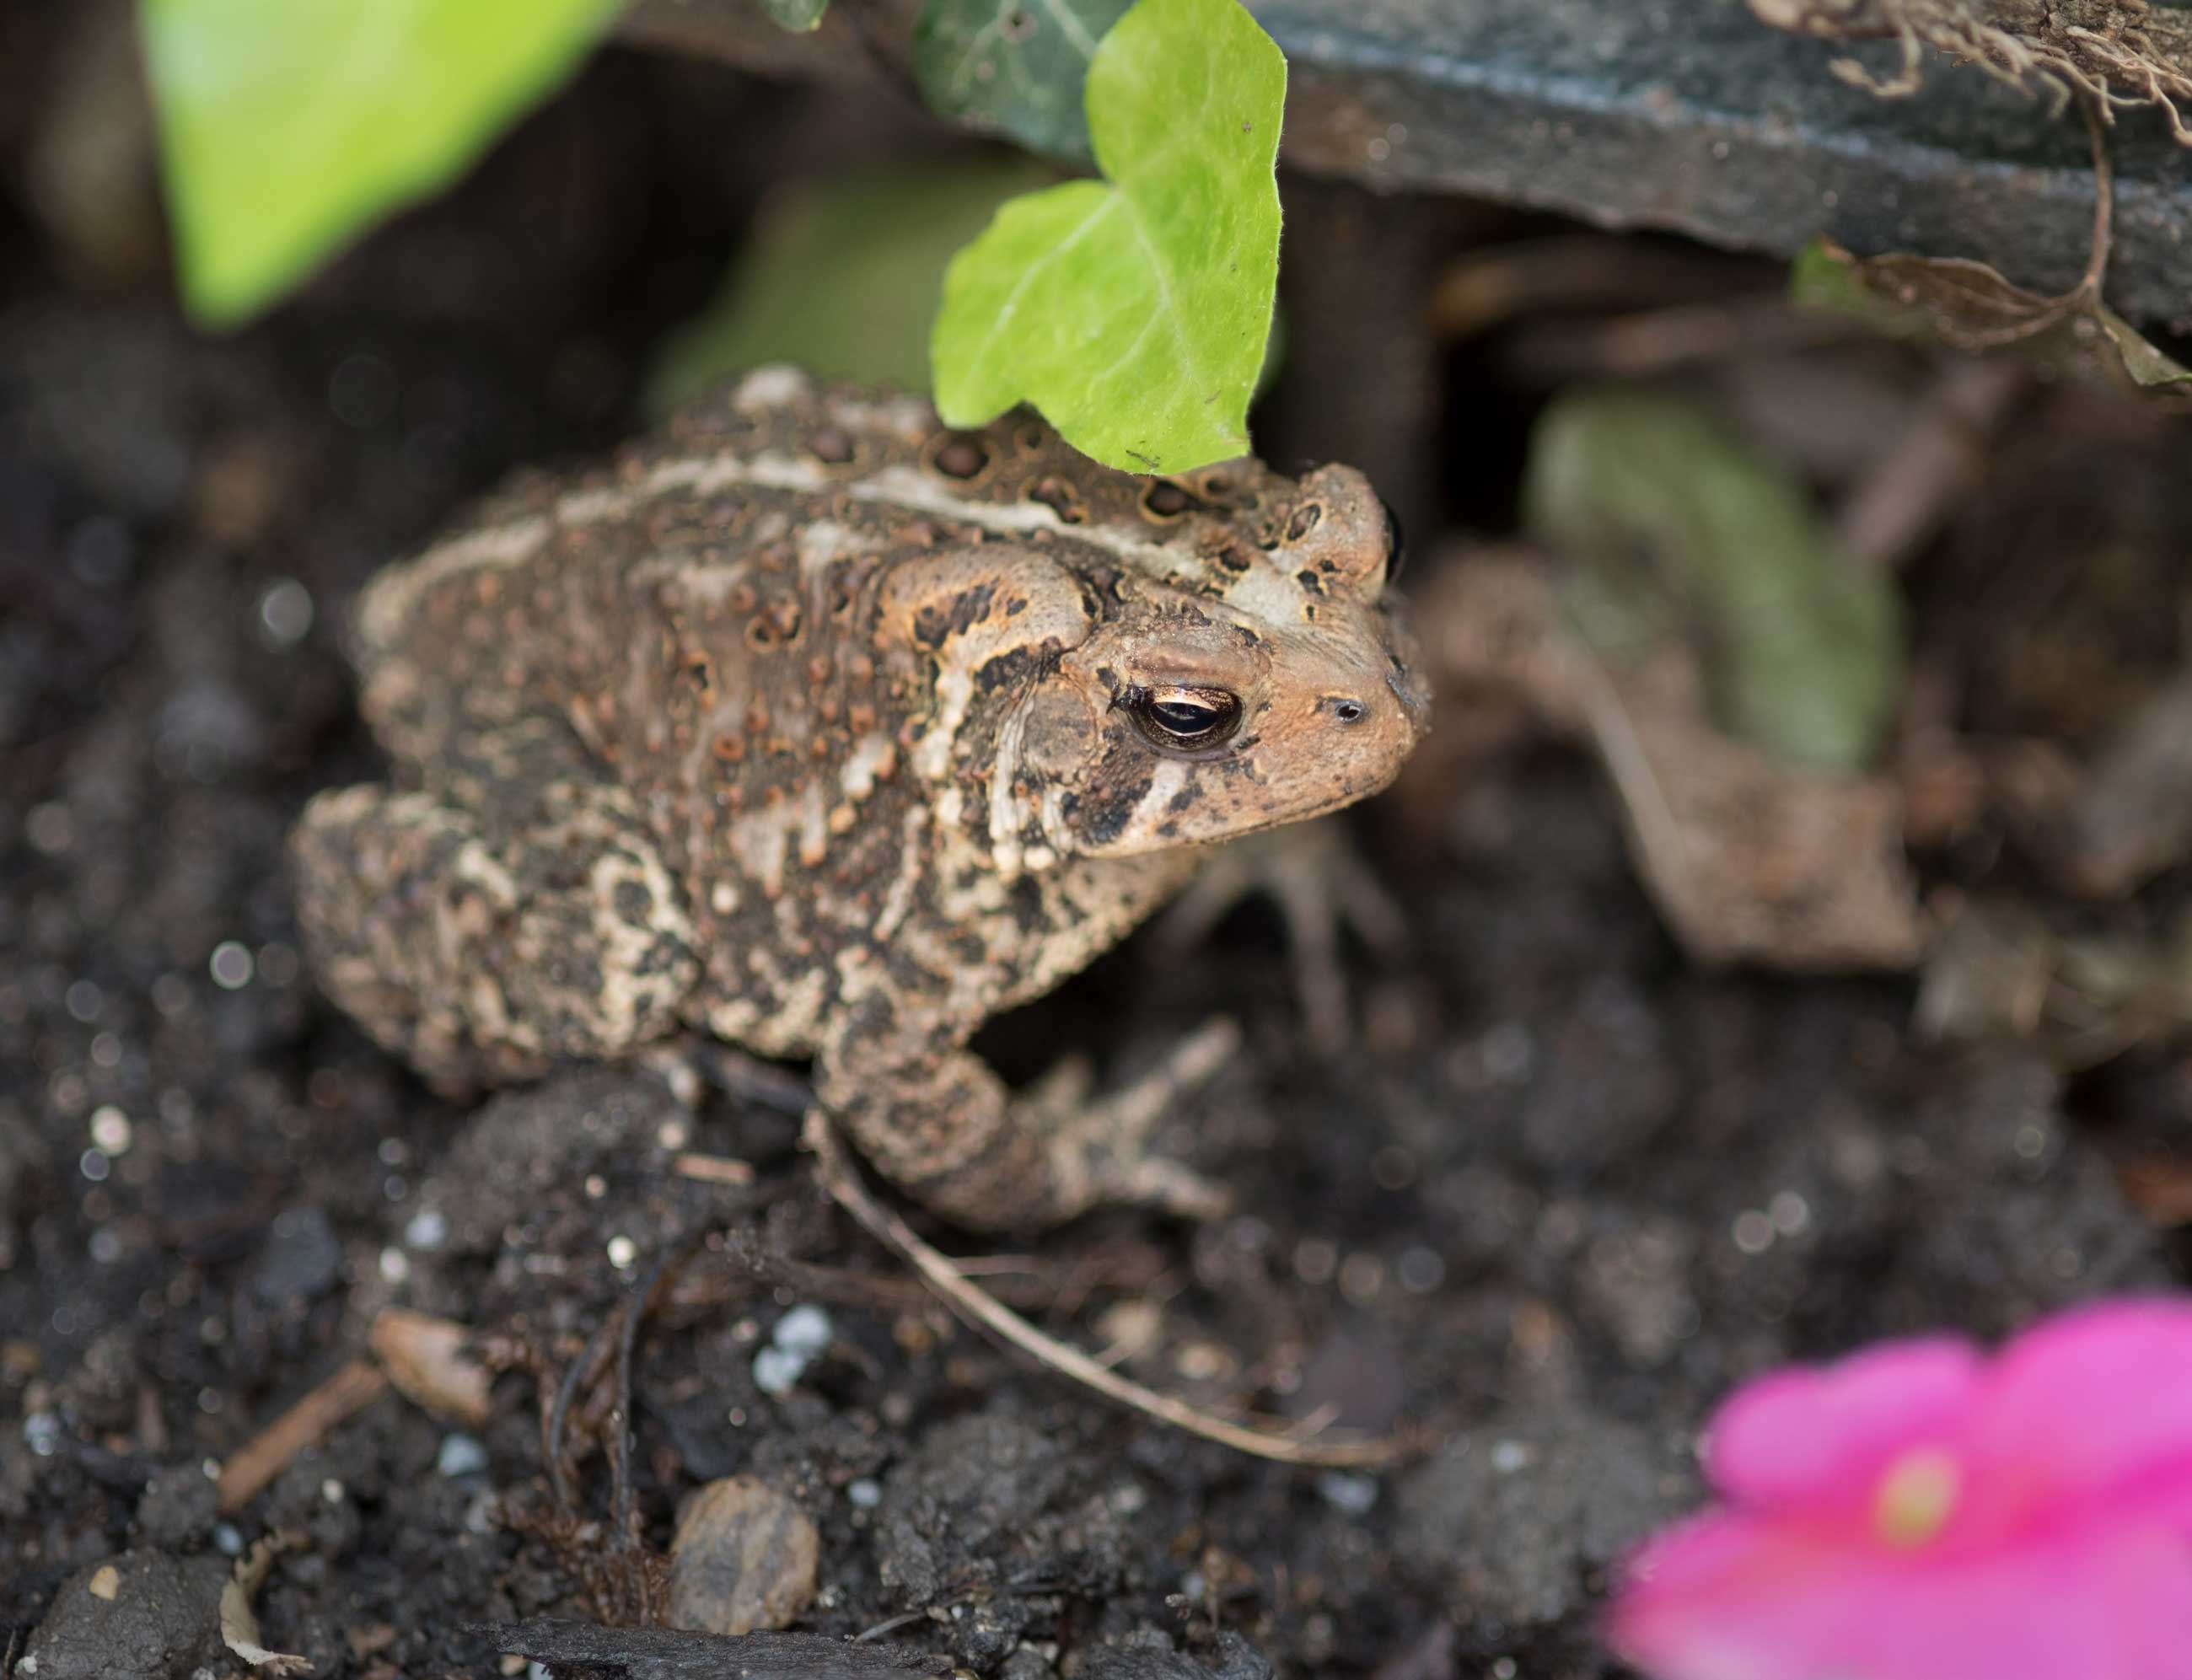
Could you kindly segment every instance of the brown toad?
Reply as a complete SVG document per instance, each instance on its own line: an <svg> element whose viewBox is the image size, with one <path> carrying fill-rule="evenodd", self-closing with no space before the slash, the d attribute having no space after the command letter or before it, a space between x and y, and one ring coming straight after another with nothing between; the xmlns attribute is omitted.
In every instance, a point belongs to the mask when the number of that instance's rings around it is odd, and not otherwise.
<svg viewBox="0 0 2192 1680"><path fill-rule="evenodd" d="M1073 1108L1014 1097L964 1045L980 1024L1085 966L1183 885L1207 845L1337 808L1385 786L1424 729L1427 699L1382 597L1391 544L1388 516L1360 474L1329 466L1294 482L1248 461L1166 481L1101 470L1025 416L971 434L945 431L926 404L764 369L586 478L513 486L460 533L376 578L362 596L353 637L366 716L396 762L397 786L353 786L314 800L292 842L303 926L323 985L379 1039L445 1087L527 1079L562 1058L624 1057L689 1026L769 1057L813 1058L818 1096L885 1173L938 1210L977 1226L1041 1225L1106 1199L1197 1203L1192 1176L1140 1151L1151 1105L1128 1094Z"/></svg>

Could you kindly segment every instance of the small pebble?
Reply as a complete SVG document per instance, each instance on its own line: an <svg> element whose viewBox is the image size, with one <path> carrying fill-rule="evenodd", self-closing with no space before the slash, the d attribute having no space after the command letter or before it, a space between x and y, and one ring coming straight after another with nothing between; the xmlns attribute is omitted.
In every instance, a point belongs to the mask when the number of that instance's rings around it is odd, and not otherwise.
<svg viewBox="0 0 2192 1680"><path fill-rule="evenodd" d="M711 1482L691 1495L682 1511L671 1553L669 1625L682 1630L732 1635L787 1627L812 1603L816 1590L819 1547L816 1526L794 1501L755 1478L738 1477Z"/></svg>

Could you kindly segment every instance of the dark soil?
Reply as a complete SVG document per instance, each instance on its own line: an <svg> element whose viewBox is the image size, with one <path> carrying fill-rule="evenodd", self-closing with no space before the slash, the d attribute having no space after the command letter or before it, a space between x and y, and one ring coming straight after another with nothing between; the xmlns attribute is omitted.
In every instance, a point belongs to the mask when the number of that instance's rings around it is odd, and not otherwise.
<svg viewBox="0 0 2192 1680"><path fill-rule="evenodd" d="M0 224L0 1673L39 1626L37 1675L224 1672L214 1606L230 1559L265 1534L291 1537L256 1597L264 1643L334 1677L513 1674L503 1650L654 1674L871 1672L948 1663L1008 1677L1601 1675L1592 1624L1613 1558L1697 1496L1693 1432L1715 1398L1761 1367L1922 1327L1998 1333L2057 1303L2185 1275L2067 1112L2062 1078L2015 1045L1952 1056L1914 1044L1909 985L1704 974L1683 963L1633 880L1612 793L1582 758L1533 753L1459 777L1429 768L1352 829L1414 926L1405 960L1352 970L1360 1028L1333 1058L1306 1049L1274 918L1247 907L1184 963L1133 943L988 1039L1017 1073L1079 1048L1128 1067L1220 1010L1244 1024L1249 1051L1172 1126L1170 1148L1236 1187L1237 1216L1202 1229L1127 1214L1085 1220L988 1280L1051 1328L1190 1398L1367 1429L1428 1425L1428 1455L1384 1474L1285 1469L1146 1423L957 1326L819 1194L779 1107L710 1084L689 1110L651 1073L579 1071L466 1111L437 1101L319 999L300 962L280 845L308 794L371 770L335 634L358 584L512 464L570 459L629 429L641 356L706 293L765 183L859 153L882 121L717 73L611 54L446 202L388 227L263 327L221 342L193 337L151 279L83 276L18 201ZM734 1474L788 1494L819 1532L819 1589L798 1629L831 1637L887 1627L872 1648L791 1642L742 1657L666 1632L633 1641L552 1624L630 1621L651 1603L681 1497ZM459 1429L387 1392L226 1516L209 1472L348 1359L391 1304L472 1326L500 1367L486 1426ZM1504 506L1516 451L1471 431L1527 400L1457 386L1435 395L1447 413L1448 507ZM786 1386L768 1354L795 1307L827 1313L830 1344ZM631 1325L629 1463L605 1454L619 1333ZM2153 1062L2098 1087L2143 1113L2179 1099ZM744 1187L676 1175L681 1148L754 1162ZM559 1467L543 1456L558 1384L580 1372ZM84 1613L100 1566L112 1564L132 1618Z"/></svg>

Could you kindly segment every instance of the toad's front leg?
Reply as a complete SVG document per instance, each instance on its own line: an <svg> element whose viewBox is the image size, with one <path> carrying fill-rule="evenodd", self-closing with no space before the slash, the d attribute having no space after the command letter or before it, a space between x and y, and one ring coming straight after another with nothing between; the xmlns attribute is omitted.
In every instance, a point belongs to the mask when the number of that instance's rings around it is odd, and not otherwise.
<svg viewBox="0 0 2192 1680"><path fill-rule="evenodd" d="M962 1225L987 1230L1025 1230L1056 1224L1097 1204L1151 1204L1194 1218L1216 1217L1229 1206L1229 1193L1175 1160L1149 1152L1149 1134L1175 1100L1207 1081L1232 1054L1239 1039L1231 1023L1214 1021L1180 1042L1157 1068L1122 1089L1086 1101L1066 1079L1015 1096L979 1058L963 1047L886 1034L841 1033L817 1061L817 1096L881 1172L925 1205Z"/></svg>

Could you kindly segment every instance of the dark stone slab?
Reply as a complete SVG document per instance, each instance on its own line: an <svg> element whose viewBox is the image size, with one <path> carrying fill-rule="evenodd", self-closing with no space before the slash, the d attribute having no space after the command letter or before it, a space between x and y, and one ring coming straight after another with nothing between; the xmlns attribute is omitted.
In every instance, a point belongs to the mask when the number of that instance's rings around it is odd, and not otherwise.
<svg viewBox="0 0 2192 1680"><path fill-rule="evenodd" d="M1284 156L1291 166L1397 190L1456 191L1555 210L1607 226L1669 229L1718 244L1787 256L1822 232L1867 255L1897 248L1985 260L2035 290L2067 288L2086 261L2094 203L2083 124L1973 72L1935 61L1915 98L1887 102L1833 78L1827 65L1845 49L1785 36L1757 23L1739 0L1252 0L1252 8L1287 53L1293 70ZM773 31L753 0L636 0L624 26L628 38L725 58L768 73L868 80L911 94L906 56L916 0L837 0L820 31L804 37ZM2192 151L2174 145L2153 112L2123 112L2116 127L2117 229L2109 299L2128 315L2192 327ZM1855 55L1892 70L1894 48L1875 43Z"/></svg>

